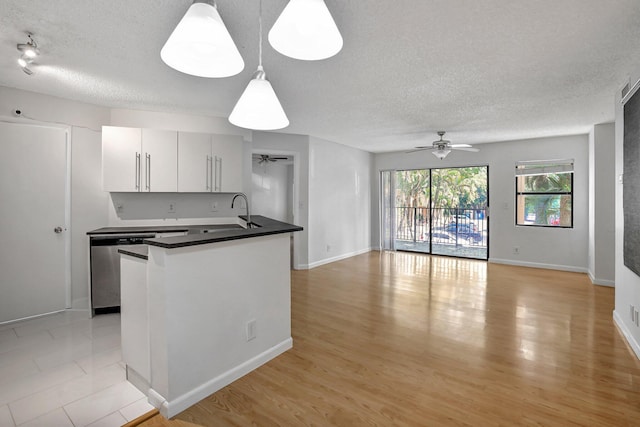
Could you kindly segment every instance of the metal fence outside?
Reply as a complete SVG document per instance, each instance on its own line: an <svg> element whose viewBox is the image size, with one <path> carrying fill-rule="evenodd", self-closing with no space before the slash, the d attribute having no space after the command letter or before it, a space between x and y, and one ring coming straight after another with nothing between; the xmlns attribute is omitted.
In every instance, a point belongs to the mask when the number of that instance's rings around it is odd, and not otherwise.
<svg viewBox="0 0 640 427"><path fill-rule="evenodd" d="M411 250L423 252L441 253L449 255L465 256L460 248L476 248L480 251L471 251L469 257L487 259L488 233L487 208L439 208L417 207L396 207L396 230L395 237L397 249Z"/></svg>

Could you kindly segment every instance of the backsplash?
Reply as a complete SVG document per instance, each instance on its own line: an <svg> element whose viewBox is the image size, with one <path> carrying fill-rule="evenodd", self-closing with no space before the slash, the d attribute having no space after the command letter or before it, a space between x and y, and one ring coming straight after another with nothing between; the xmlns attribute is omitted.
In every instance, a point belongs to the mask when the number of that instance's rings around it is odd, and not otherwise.
<svg viewBox="0 0 640 427"><path fill-rule="evenodd" d="M237 193L110 193L111 202L109 206L109 226L117 226L136 225L142 221L146 224L163 224L167 225L188 224L195 224L208 222L215 223L217 219L226 218L234 218L247 212L243 200L237 199L235 209L231 209L232 198Z"/></svg>

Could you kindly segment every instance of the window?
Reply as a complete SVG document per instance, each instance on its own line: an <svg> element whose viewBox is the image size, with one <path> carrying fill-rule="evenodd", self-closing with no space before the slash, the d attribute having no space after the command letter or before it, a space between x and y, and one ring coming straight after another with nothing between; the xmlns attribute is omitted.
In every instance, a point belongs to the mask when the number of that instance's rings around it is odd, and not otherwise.
<svg viewBox="0 0 640 427"><path fill-rule="evenodd" d="M548 161L522 161L516 163L516 225L570 228L573 227L573 216L572 212L573 198L573 160L552 160Z"/></svg>

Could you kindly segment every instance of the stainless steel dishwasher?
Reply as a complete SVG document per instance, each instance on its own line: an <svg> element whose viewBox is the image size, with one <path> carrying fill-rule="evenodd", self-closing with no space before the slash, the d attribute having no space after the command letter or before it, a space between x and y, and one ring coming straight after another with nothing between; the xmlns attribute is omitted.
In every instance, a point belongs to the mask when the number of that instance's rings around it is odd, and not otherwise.
<svg viewBox="0 0 640 427"><path fill-rule="evenodd" d="M120 255L117 249L144 244L143 239L155 237L155 234L126 234L94 235L90 237L90 249L91 305L92 315L116 312L120 311Z"/></svg>

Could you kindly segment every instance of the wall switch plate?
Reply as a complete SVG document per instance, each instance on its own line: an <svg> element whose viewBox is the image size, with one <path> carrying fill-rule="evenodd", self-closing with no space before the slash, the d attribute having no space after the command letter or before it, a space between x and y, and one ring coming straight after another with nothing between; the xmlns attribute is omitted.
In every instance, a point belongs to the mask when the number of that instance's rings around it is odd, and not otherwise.
<svg viewBox="0 0 640 427"><path fill-rule="evenodd" d="M168 213L175 213L176 211L176 203L174 202L170 202L168 206Z"/></svg>
<svg viewBox="0 0 640 427"><path fill-rule="evenodd" d="M254 319L249 321L248 321L246 325L246 341L250 341L256 338L256 320Z"/></svg>

